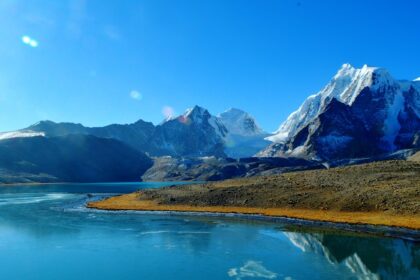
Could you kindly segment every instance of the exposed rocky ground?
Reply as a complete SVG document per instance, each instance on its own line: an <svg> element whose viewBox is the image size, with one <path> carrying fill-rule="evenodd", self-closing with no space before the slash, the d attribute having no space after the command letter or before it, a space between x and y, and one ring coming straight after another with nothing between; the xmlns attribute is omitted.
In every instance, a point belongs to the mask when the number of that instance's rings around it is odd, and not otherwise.
<svg viewBox="0 0 420 280"><path fill-rule="evenodd" d="M408 158L409 161L418 162L420 162L420 152L418 152Z"/></svg>
<svg viewBox="0 0 420 280"><path fill-rule="evenodd" d="M154 164L142 177L142 181L188 181L192 180L201 181L214 181L234 178L255 176L260 175L268 175L281 173L300 170L317 169L326 168L321 163L302 159L286 158L245 158L236 160L227 158L206 157L198 158L185 158L159 157L154 159Z"/></svg>
<svg viewBox="0 0 420 280"><path fill-rule="evenodd" d="M302 171L269 176L262 176L184 186L174 186L161 189L145 190L140 192L139 199L156 201L160 204L171 205L259 207L266 208L290 208L347 211L378 211L396 214L420 215L420 162L393 160L322 170Z"/></svg>

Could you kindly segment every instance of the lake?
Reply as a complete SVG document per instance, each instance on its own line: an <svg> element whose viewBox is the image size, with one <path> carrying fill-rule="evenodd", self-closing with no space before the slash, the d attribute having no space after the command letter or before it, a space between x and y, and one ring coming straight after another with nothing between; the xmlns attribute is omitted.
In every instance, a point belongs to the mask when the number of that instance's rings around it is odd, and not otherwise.
<svg viewBox="0 0 420 280"><path fill-rule="evenodd" d="M99 198L112 193L128 193L142 188L161 187L166 183L108 183L104 184L68 184L0 187L0 255L1 279L201 279L387 279L420 279L420 245L411 241L338 231L329 231L303 226L298 227L280 223L255 221L232 217L213 217L156 213L124 212L108 212L86 209L86 201Z"/></svg>

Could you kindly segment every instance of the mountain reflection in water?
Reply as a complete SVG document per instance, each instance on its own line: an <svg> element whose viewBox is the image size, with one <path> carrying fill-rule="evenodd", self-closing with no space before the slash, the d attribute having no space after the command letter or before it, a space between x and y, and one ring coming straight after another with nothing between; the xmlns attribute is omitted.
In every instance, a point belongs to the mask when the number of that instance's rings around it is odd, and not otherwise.
<svg viewBox="0 0 420 280"><path fill-rule="evenodd" d="M328 235L313 233L303 233L285 232L284 234L299 249L306 253L314 253L325 257L331 265L340 265L344 264L358 279L420 279L420 256L419 245L411 242L399 239L387 239L372 237L365 237L361 238L356 236Z"/></svg>

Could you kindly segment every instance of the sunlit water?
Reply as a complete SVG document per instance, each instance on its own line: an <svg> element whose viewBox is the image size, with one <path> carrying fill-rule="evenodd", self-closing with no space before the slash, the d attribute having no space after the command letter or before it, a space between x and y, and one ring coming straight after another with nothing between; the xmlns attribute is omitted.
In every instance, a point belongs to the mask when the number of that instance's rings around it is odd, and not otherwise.
<svg viewBox="0 0 420 280"><path fill-rule="evenodd" d="M89 210L84 207L87 200L93 197L87 194L114 193L123 193L146 187L158 187L163 184L71 184L63 185L0 187L0 279L215 279L420 279L420 244L402 240L338 232L327 233L304 227L298 229L277 223L251 221L237 218L209 217L186 215L150 214L127 212L108 212Z"/></svg>

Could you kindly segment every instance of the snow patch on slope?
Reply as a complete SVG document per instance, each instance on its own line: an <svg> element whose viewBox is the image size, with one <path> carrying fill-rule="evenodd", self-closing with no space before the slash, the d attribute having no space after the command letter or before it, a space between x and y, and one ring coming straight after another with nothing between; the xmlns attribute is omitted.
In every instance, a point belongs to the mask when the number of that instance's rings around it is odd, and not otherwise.
<svg viewBox="0 0 420 280"><path fill-rule="evenodd" d="M0 140L10 139L15 138L24 138L40 136L45 136L45 133L43 132L24 131L23 131L13 131L9 132L6 132L0 133Z"/></svg>

